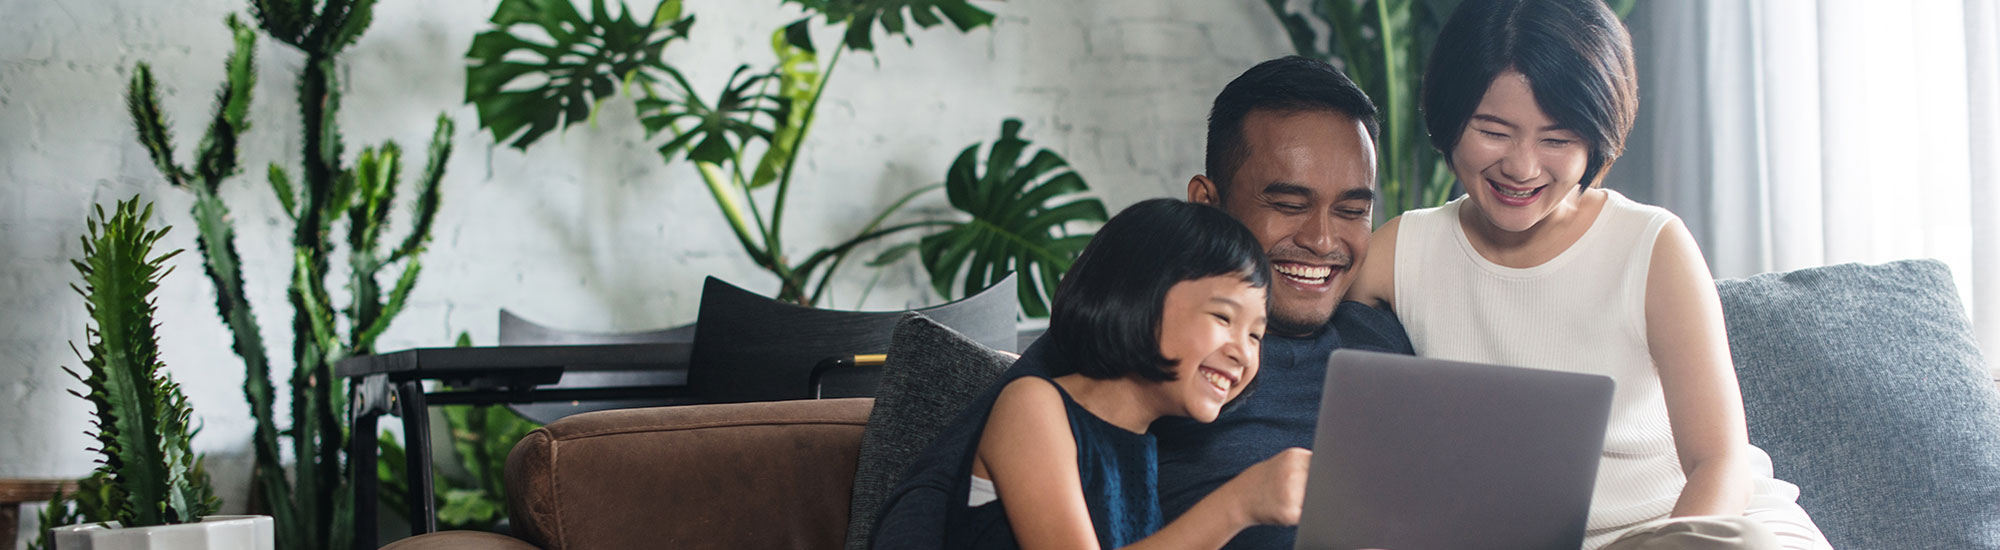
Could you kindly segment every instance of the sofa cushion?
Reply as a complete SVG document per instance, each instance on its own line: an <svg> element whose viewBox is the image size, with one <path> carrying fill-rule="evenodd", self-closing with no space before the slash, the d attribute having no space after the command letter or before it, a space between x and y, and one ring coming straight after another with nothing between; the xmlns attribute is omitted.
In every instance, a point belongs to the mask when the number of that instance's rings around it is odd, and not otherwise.
<svg viewBox="0 0 2000 550"><path fill-rule="evenodd" d="M847 502L862 432L873 401L868 398L697 405L601 411L570 416L530 433L511 451L506 464L508 511L514 535L546 550L584 550L646 548L834 548L842 542L847 520Z"/></svg>
<svg viewBox="0 0 2000 550"><path fill-rule="evenodd" d="M1740 380L1751 441L1771 455L1777 476L1801 487L1800 505L1810 513L1836 549L2000 549L2000 397L1980 356L1947 267L1938 261L1916 260L1869 266L1849 264L1718 281L1731 347Z"/></svg>
<svg viewBox="0 0 2000 550"><path fill-rule="evenodd" d="M940 430L959 414L959 410L1012 364L1013 358L997 352L919 313L908 313L898 322L891 339L888 357L876 395L876 404L862 435L861 448L851 500L846 546L850 550L865 550L882 501L898 483L910 460L929 445Z"/></svg>

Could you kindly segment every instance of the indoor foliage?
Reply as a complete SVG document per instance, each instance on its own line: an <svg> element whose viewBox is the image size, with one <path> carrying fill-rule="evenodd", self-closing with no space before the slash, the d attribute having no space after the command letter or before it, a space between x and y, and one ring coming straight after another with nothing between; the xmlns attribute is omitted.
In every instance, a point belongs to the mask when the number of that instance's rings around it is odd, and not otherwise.
<svg viewBox="0 0 2000 550"><path fill-rule="evenodd" d="M306 56L297 79L303 145L296 188L290 171L278 162L268 166L268 183L292 228L292 269L286 296L291 307L293 336L289 427L281 431L274 414L270 360L245 291L234 220L219 193L221 183L238 172L237 141L250 126L247 117L254 81L255 32L233 17L228 20L236 41L215 109L192 166L178 165L150 67L138 63L127 93L128 106L139 136L163 177L174 187L193 193L198 248L216 292L218 312L232 333L232 349L246 364L245 391L255 423L252 511L268 511L274 518L276 545L288 549L349 548L352 537L353 496L347 469L345 392L332 374L332 364L345 357L367 354L402 308L415 284L440 199L439 186L451 147L451 120L439 116L423 169L412 188L402 188L403 154L394 142L362 149L351 167L344 163L347 150L338 126L341 87L337 55L359 38L372 19L374 0L253 0L251 8L260 29ZM405 236L394 240L387 233L393 204L404 191L415 194ZM336 306L329 288L344 285L349 303ZM346 270L336 275L329 265L337 258L346 260ZM394 284L385 290L379 278L396 273ZM291 460L282 462L287 442Z"/></svg>
<svg viewBox="0 0 2000 550"><path fill-rule="evenodd" d="M980 195L981 212L954 198L951 205L973 216L970 221L922 220L891 222L899 209L939 185L915 190L891 202L850 237L802 256L787 255L783 223L798 171L798 160L827 84L846 50L873 50L876 29L909 42L909 26L929 27L947 23L963 32L992 24L993 15L962 0L782 0L805 9L806 16L772 32L773 65L760 69L742 63L713 95L697 89L664 56L665 47L688 36L696 21L679 0L661 0L647 19L621 4L615 16L605 0L591 0L588 17L566 0L502 0L491 20L494 27L476 36L468 53L466 96L495 140L523 150L549 132L591 120L601 103L623 93L633 97L639 121L650 137L662 140L656 151L665 162L692 162L740 245L755 264L779 278L778 299L810 306L825 298L834 274L858 246L907 232L931 229L962 236L982 236L969 250L925 239L944 253L923 255L935 288L949 296L955 282L949 276L965 270L985 283L992 268L1061 272L1069 260L1052 247L1025 254L1021 248L1066 238L1064 223L1098 221L1080 208L1047 207L1048 196L1007 193ZM1021 277L1022 308L1031 315L1045 315L1045 300L1055 284L1037 285L1033 276ZM812 42L810 28L816 17L826 26L844 29L841 40L824 48ZM1045 150L1022 174L1030 178L1064 164ZM1081 192L1087 189L1080 177L1069 174L1050 191ZM1031 214L1037 224L988 223L997 216ZM1019 180L977 181L978 185L1024 190ZM946 259L969 263L944 265Z"/></svg>
<svg viewBox="0 0 2000 550"><path fill-rule="evenodd" d="M192 447L192 411L179 385L169 378L160 359L153 294L170 269L165 265L179 250L155 256L153 250L169 228L147 229L153 210L136 199L119 202L109 216L98 206L82 241L83 260L72 262L84 281L81 287L72 286L84 299L92 327L88 328L82 372L63 369L84 384L86 393L70 392L92 402L99 466L68 499L58 495L43 514L42 536L35 546L48 547L49 529L79 523L116 523L122 527L146 527L196 522L217 510L220 504Z"/></svg>
<svg viewBox="0 0 2000 550"><path fill-rule="evenodd" d="M1378 225L1409 210L1441 205L1454 196L1455 178L1431 144L1419 111L1421 79L1438 32L1461 0L1315 0L1300 3L1303 9L1288 9L1289 0L1264 0L1271 10L1278 16L1298 55L1335 62L1377 105L1381 124L1378 142L1378 183L1381 208L1373 218ZM1607 0L1621 17L1630 11L1634 0ZM1324 35L1317 28L1327 29Z"/></svg>

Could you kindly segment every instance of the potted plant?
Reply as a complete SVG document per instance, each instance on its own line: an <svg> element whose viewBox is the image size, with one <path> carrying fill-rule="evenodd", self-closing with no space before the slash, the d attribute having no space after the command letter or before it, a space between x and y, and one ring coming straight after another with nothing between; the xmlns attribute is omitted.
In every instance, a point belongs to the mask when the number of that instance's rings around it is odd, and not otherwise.
<svg viewBox="0 0 2000 550"><path fill-rule="evenodd" d="M179 386L168 377L159 356L152 293L169 270L164 263L179 250L155 256L152 249L168 230L146 228L153 209L136 198L118 203L110 218L98 207L83 240L84 259L73 262L83 279L82 287L74 287L84 298L93 326L87 330L88 358L79 353L84 372L64 369L85 384L87 393L73 393L92 402L100 466L83 484L71 504L51 504L74 508L82 523L50 530L57 549L217 549L268 550L273 548L273 524L269 516L213 516L219 505L198 456L192 451L192 411Z"/></svg>

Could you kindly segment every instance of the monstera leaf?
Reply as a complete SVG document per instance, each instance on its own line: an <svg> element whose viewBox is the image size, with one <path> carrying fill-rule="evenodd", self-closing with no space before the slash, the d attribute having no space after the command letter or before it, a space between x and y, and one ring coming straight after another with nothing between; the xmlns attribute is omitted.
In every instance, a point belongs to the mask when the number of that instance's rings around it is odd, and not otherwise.
<svg viewBox="0 0 2000 550"><path fill-rule="evenodd" d="M568 0L503 0L491 18L494 28L476 36L467 54L466 102L476 105L481 126L491 131L496 141L514 140L509 145L522 150L551 130L588 120L595 106L616 93L624 82L659 83L662 75L675 73L662 57L662 50L672 40L687 37L695 17L682 17L682 0L662 1L650 21L636 20L629 8L613 18L603 0L592 0L591 18L585 19Z"/></svg>
<svg viewBox="0 0 2000 550"><path fill-rule="evenodd" d="M1016 164L1030 143L1018 137L1022 122L1010 118L1003 123L1000 138L990 147L983 174L977 165L977 144L965 148L950 167L944 185L950 205L971 215L971 219L953 224L948 230L923 237L916 248L937 292L950 297L953 284L959 281L965 297L1002 280L1007 274L1018 272L1019 297L1024 313L1033 318L1049 315L1048 303L1062 275L1090 238L1089 234L1069 234L1066 227L1073 222L1104 222L1108 216L1102 203L1094 198L1080 197L1089 187L1057 154L1045 149L1037 151L1025 164ZM885 256L901 252L891 249Z"/></svg>
<svg viewBox="0 0 2000 550"><path fill-rule="evenodd" d="M791 118L789 99L761 91L767 81L781 79L776 73L749 74L749 66L741 65L729 77L720 96L711 104L702 100L685 79L676 72L670 75L685 92L679 100L654 96L638 101L642 124L651 136L667 130L675 135L658 150L669 163L684 148L692 160L716 165L733 158L743 145L754 139L772 143L775 133L774 127L758 125L759 115L776 125ZM694 126L684 131L677 126L683 120L693 120Z"/></svg>
<svg viewBox="0 0 2000 550"><path fill-rule="evenodd" d="M914 22L918 27L929 28L947 20L960 31L966 31L989 24L994 20L993 14L973 6L966 0L784 0L800 5L809 11L823 15L827 25L848 24L843 41L846 47L865 51L873 49L872 32L877 23L889 35L901 35L908 42L907 23ZM786 38L795 45L808 51L815 50L806 31L807 17L787 27Z"/></svg>

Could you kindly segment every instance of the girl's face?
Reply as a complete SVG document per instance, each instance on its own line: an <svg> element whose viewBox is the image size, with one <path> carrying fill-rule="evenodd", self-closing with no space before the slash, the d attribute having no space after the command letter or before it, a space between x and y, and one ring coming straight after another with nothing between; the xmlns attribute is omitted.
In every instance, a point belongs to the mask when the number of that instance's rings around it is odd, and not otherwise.
<svg viewBox="0 0 2000 550"><path fill-rule="evenodd" d="M1256 375L1260 358L1260 347L1266 324L1266 290L1252 286L1238 275L1225 275L1181 282L1170 288L1165 298L1160 331L1161 353L1175 362L1176 379L1161 384L1169 409L1166 414L1189 417L1204 423L1214 421L1224 404L1238 396Z"/></svg>
<svg viewBox="0 0 2000 550"><path fill-rule="evenodd" d="M1485 93L1451 155L1452 167L1480 216L1493 227L1506 232L1522 232L1534 227L1562 206L1573 205L1579 194L1576 190L1588 161L1590 147L1576 132L1562 128L1539 108L1527 77L1511 69L1498 74Z"/></svg>

